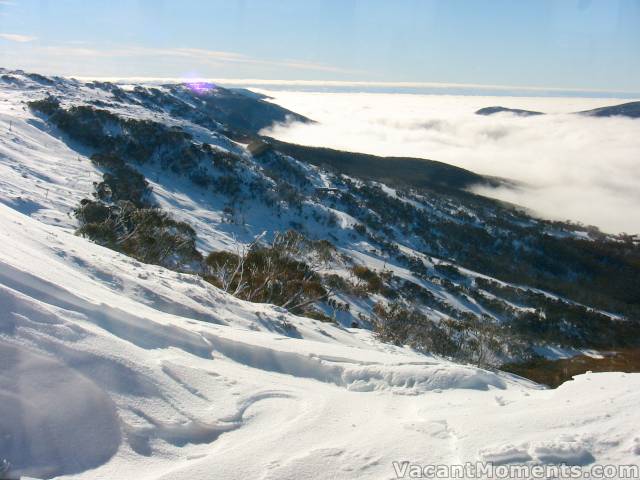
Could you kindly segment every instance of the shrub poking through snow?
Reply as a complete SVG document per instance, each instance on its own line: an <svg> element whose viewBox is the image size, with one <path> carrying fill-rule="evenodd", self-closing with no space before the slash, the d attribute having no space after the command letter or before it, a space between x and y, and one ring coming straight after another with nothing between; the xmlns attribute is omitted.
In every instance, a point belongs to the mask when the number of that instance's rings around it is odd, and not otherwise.
<svg viewBox="0 0 640 480"><path fill-rule="evenodd" d="M460 320L451 318L438 321L433 320L415 309L411 309L399 302L394 302L388 305L379 303L374 306L374 313L376 317L374 324L374 331L379 340L400 346L407 345L419 351L436 354L484 367L497 367L506 358L517 353L520 358L528 358L529 354L522 339L510 333L507 328L495 323L490 317L484 316L481 320L473 315L466 315Z"/></svg>
<svg viewBox="0 0 640 480"><path fill-rule="evenodd" d="M111 171L103 173L103 181L94 185L95 189L94 196L99 199L108 202L129 201L133 203L138 207L143 207L149 204L148 200L151 190L144 176L136 170L128 165L118 156L111 154L95 154L91 158L94 163Z"/></svg>
<svg viewBox="0 0 640 480"><path fill-rule="evenodd" d="M168 214L150 202L149 198L151 190L143 175L129 165L118 155L111 153L101 153L91 156L92 161L97 165L108 170L103 175L103 181L95 184L94 200L84 199L74 212L80 223L78 233L104 246L127 254L143 262L180 270L200 270L201 255L196 248L196 232L186 223L175 220Z"/></svg>
<svg viewBox="0 0 640 480"><path fill-rule="evenodd" d="M386 306L380 303L375 305L374 310L377 320L374 324L374 331L380 340L400 346L408 345L417 350L425 352L430 352L445 356L454 356L459 352L459 346L454 341L448 330L416 310L410 310L401 304L396 302Z"/></svg>
<svg viewBox="0 0 640 480"><path fill-rule="evenodd" d="M307 312L313 304L326 299L331 295L332 290L323 283L319 268L331 253L331 248L327 242L313 242L293 230L283 233L277 233L271 242L265 244L260 237L248 247L235 253L222 251L210 253L205 260L207 279L213 284L234 295L249 301L276 304L297 313Z"/></svg>
<svg viewBox="0 0 640 480"><path fill-rule="evenodd" d="M47 115L51 115L55 113L60 107L60 101L55 97L50 95L40 100L32 101L28 103L29 107L33 110Z"/></svg>
<svg viewBox="0 0 640 480"><path fill-rule="evenodd" d="M121 201L114 205L108 205L102 202L85 199L75 213L80 223L79 233L106 247L125 253L143 262L160 265L171 268L191 270L202 259L195 246L196 233L188 224L174 220L165 212L158 208L139 208L130 201Z"/></svg>

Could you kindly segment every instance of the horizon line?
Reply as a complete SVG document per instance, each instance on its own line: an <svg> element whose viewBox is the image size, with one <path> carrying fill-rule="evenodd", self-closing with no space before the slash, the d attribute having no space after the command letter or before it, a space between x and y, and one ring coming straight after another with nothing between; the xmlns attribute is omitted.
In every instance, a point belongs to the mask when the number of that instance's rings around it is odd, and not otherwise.
<svg viewBox="0 0 640 480"><path fill-rule="evenodd" d="M468 89L486 91L515 91L526 92L581 93L622 94L628 96L640 96L640 91L597 88L573 87L546 87L542 86L489 84L450 82L422 82L388 81L336 80L296 80L274 79L237 78L189 77L127 76L67 76L81 80L87 80L110 81L116 83L179 83L203 81L225 85L249 86L318 87L351 88L374 88L421 89Z"/></svg>

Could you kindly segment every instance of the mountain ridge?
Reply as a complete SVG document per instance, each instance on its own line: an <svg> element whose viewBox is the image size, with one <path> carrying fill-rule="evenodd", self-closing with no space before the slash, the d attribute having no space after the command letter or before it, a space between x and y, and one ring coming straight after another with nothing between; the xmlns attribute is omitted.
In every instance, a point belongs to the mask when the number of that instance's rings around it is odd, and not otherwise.
<svg viewBox="0 0 640 480"><path fill-rule="evenodd" d="M582 111L574 112L574 114L584 115L598 117L604 117L621 116L631 118L640 118L640 101L634 101L621 104L596 108ZM545 115L546 113L537 111L509 108L501 106L493 106L479 109L474 113L481 115L491 115L499 113L512 113L521 116L528 116Z"/></svg>
<svg viewBox="0 0 640 480"><path fill-rule="evenodd" d="M304 314L367 328L380 328L380 334L396 342L408 341L383 327L384 322L393 323L395 317L416 310L415 322L441 336L443 344L433 345L423 334L414 340L416 347L457 353L448 336L467 338L466 330L451 334L442 333L440 319L452 319L457 330L477 320L505 340L492 362L499 362L532 352L530 343L543 316L553 315L559 323L573 317L573 329L563 331L557 323L540 341L561 341L576 346L628 345L629 339L607 311L634 317L637 308L632 282L621 283L611 270L613 264L632 275L636 244L632 238L610 237L590 228L535 219L518 209L465 191L466 182L444 188L440 182L405 188L347 175L336 169L342 160L368 162L378 157L277 143L254 153L229 137L229 120L237 124L237 115L214 104L219 96L228 107L227 94L219 89L195 92L181 85L152 88L131 85L128 92L110 84L41 83L43 93L59 95L30 101L30 107L48 127L58 129L62 140L76 149L79 142L89 148L90 161L102 170L102 178L74 209L81 232L98 242L162 265L169 258L158 249L143 251L138 242L150 239L125 233L146 232L153 221L158 223L153 237L167 248L177 241L169 233L172 228L180 229L182 241L192 249L181 268L217 269L226 262L257 261L257 251L289 263L273 242L286 230L296 231L302 245L312 257L324 249L330 261L323 274L307 270L318 298L303 293L298 303L306 308ZM138 174L150 186L150 203L141 203L137 196L145 184L136 181ZM242 248L254 249L247 259L219 254ZM244 139L255 138L250 122L266 122L264 115L245 124ZM329 171L321 154L338 157ZM436 167L457 173L462 170L436 163ZM225 289L245 289L232 280ZM602 332L608 328L618 332L607 339ZM409 159L423 167L433 165L423 160ZM200 264L197 255L207 256L209 264ZM214 272L211 281L224 282ZM272 292L265 299L283 298ZM542 312L532 314L534 304ZM416 335L411 329L401 335ZM591 314L586 305L597 308Z"/></svg>

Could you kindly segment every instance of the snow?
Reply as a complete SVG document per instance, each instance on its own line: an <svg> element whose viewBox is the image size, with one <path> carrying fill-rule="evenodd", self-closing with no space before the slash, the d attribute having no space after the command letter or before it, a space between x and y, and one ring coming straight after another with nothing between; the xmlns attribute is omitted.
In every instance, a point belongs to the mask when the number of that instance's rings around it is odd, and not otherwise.
<svg viewBox="0 0 640 480"><path fill-rule="evenodd" d="M23 109L18 102L9 103L0 101L0 131L3 136L0 148L0 202L45 222L71 228L73 223L68 215L92 187L92 182L99 180L101 176L86 157L73 150L58 139L48 133L44 123Z"/></svg>
<svg viewBox="0 0 640 480"><path fill-rule="evenodd" d="M256 478L269 479L370 479L395 478L393 462L458 464L479 459L499 463L637 464L640 460L639 414L640 374L606 373L581 375L552 391L513 375L462 365L377 341L371 332L294 316L275 306L248 303L231 297L195 276L146 265L74 235L71 211L90 191L99 173L86 158L45 132L16 100L0 104L0 357L0 459L11 463L10 474L43 478L188 480ZM372 267L384 262L363 250L357 258ZM167 205L179 198L158 187L157 195ZM220 243L234 232L219 232L210 221ZM193 198L185 198L173 208L198 204ZM387 265L408 278L409 271ZM206 224L206 208L201 204L202 223Z"/></svg>
<svg viewBox="0 0 640 480"><path fill-rule="evenodd" d="M0 206L0 319L0 393L1 457L9 459L15 472L39 477L177 479L236 478L391 478L393 461L456 463L484 459L498 463L562 461L577 465L638 462L635 427L639 419L640 375L616 373L582 375L552 391L513 376L460 365L377 342L367 330L349 329L289 315L276 307L240 302L194 277L146 265L93 244L58 227L49 226L5 206Z"/></svg>

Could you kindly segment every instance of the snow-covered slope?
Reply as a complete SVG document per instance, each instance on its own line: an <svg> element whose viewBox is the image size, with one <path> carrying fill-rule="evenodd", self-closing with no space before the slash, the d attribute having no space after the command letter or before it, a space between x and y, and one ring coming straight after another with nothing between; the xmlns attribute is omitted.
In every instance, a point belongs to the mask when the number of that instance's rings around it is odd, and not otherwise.
<svg viewBox="0 0 640 480"><path fill-rule="evenodd" d="M2 205L0 209L0 397L0 455L12 464L12 473L44 477L172 479L305 478L394 478L393 461L456 464L467 461L490 460L502 463L637 463L640 445L637 434L640 375L615 373L582 375L556 390L547 390L515 377L455 364L376 342L366 330L352 330L293 316L272 307L241 302L194 277L139 263L55 227L47 226Z"/></svg>
<svg viewBox="0 0 640 480"><path fill-rule="evenodd" d="M267 240L291 228L334 249L318 274L331 295L296 312L351 326L372 327L380 319L375 306L399 305L406 311L415 311L437 331L442 320L452 320L458 341L468 347L457 356L468 361L497 365L558 346L607 350L629 346L633 332L640 332L634 283L640 252L637 238L614 238L587 227L540 221L519 210L463 192L458 188L483 177L439 163L410 159L411 168L388 178L396 187L339 174L333 167L351 163L350 173L366 173L367 164L388 172L389 162L403 161L275 143L269 147L250 128L294 114L256 98L216 87L197 93L182 85L147 86L89 82L8 71L0 76L0 145L0 202L51 225L73 230L79 226L73 210L91 199L113 205L123 200L97 196L99 187L106 191L104 176L113 174L106 165L89 159L96 153L113 155L148 184L149 203L193 228L197 248L203 255L224 250L235 253L259 237ZM486 356L473 347L475 324L491 329L497 340ZM430 352L432 345L410 332L397 340ZM401 187L413 171L418 172L424 187ZM52 99L48 113L42 110L44 99ZM439 351L450 356L453 350L445 345Z"/></svg>
<svg viewBox="0 0 640 480"><path fill-rule="evenodd" d="M476 368L378 341L369 330L295 316L276 306L244 302L221 291L197 276L148 265L74 235L77 223L71 213L103 174L87 157L93 152L69 139L27 109L23 102L42 96L50 86L45 79L18 74L0 84L0 410L0 475L97 479L312 479L395 478L394 461L439 464L475 462L546 464L563 462L588 467L594 463L639 463L640 439L635 431L639 422L640 374L584 374L552 391L508 374ZM243 205L242 222L224 221L223 198L148 164L139 167L154 187L154 199L164 208L195 226L204 249L231 247L251 239L265 228L280 229L303 217L285 209L277 215L259 202ZM484 314L484 310L456 287L448 291L434 266L442 262L418 251L419 239L398 237L399 251L419 259L435 278L416 275L408 266L383 253L374 241L350 233L358 220L336 207L332 197L323 201L309 195L302 213L333 212L337 223L332 228L310 217L305 225L313 234L332 233L338 252L377 271L391 270L398 279L417 282L451 308ZM180 124L198 140L240 156L245 177L262 175L262 167L242 148L217 131L133 103L111 104L120 115ZM111 91L56 78L55 92L67 101L112 102ZM426 213L460 222L452 213L465 208L423 197L408 198L383 185L384 196L423 208ZM311 179L309 189L332 185L325 171L289 159ZM478 276L474 271L459 269L463 278ZM445 317L434 308L431 315Z"/></svg>

